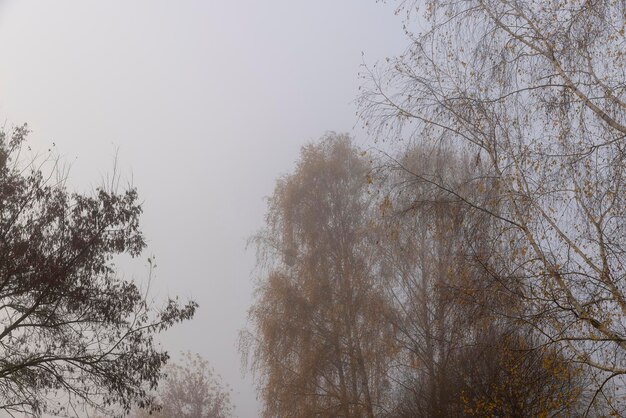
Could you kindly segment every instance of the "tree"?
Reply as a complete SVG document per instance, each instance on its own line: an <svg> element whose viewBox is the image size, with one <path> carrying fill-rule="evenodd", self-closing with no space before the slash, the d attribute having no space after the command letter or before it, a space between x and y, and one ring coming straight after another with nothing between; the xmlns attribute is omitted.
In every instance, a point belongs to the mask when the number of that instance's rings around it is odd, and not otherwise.
<svg viewBox="0 0 626 418"><path fill-rule="evenodd" d="M372 169L372 163L344 136L331 136L304 148L295 172L280 180L270 201L266 228L255 239L259 246L260 277L257 297L250 311L253 332L242 335L242 352L259 378L265 416L420 417L477 416L531 416L577 412L580 383L576 369L567 363L559 351L549 347L535 349L534 329L513 317L523 308L512 280L503 281L492 271L493 234L500 233L490 216L473 210L429 182L421 181L409 173L416 169L431 169L437 178L466 191L486 205L493 196L491 180L485 179L479 191L473 178L483 170L464 154L442 149L433 152L423 147L414 147L393 164Z"/></svg>
<svg viewBox="0 0 626 418"><path fill-rule="evenodd" d="M386 376L390 345L393 341L391 326L385 321L383 313L387 307L375 275L376 257L368 240L370 201L367 194L369 163L352 144L348 136L331 134L318 143L304 147L294 173L279 180L270 201L265 230L257 236L262 274L259 279L257 295L249 314L253 330L242 337L242 350L245 358L251 358L251 367L259 377L259 388L265 405L264 416L297 417L327 416L370 417L381 415L388 393L389 383Z"/></svg>
<svg viewBox="0 0 626 418"><path fill-rule="evenodd" d="M98 188L90 195L69 192L53 168L45 175L42 166L35 161L24 165L20 156L28 131L26 126L15 128L10 135L0 132L0 324L0 409L11 412L21 411L34 416L50 413L81 416L79 405L86 405L101 410L107 407L129 410L133 403L149 408L153 401L148 389L156 385L168 355L154 344L153 336L178 322L192 318L197 305L193 301L183 305L171 299L161 308L154 308L146 302L146 296L137 285L116 275L112 257L123 254L137 257L146 245L138 223L142 210L136 190L132 187L121 193L105 188Z"/></svg>
<svg viewBox="0 0 626 418"><path fill-rule="evenodd" d="M160 418L178 417L183 418L226 418L232 416L233 406L230 397L230 390L202 357L197 354L185 353L182 365L174 363L166 365L166 376L160 384L158 392L158 401L162 407L159 411L151 414L145 410L139 410L135 412L135 418L145 418L149 417Z"/></svg>
<svg viewBox="0 0 626 418"><path fill-rule="evenodd" d="M613 382L626 374L626 286L625 282L626 212L625 170L626 106L624 98L625 18L623 1L580 1L548 2L540 0L431 0L425 2L428 27L422 34L407 31L412 43L407 52L383 68L368 68L365 75L368 81L361 99L361 115L377 135L409 136L423 144L453 146L472 155L477 164L486 164L489 170L483 176L493 181L498 211L422 169L412 174L434 185L476 211L490 215L498 223L497 241L511 252L500 255L496 270L503 281L521 279L525 309L518 315L541 335L540 343L553 344L574 363L583 364L594 373L595 390L589 393L589 414L601 399L608 408L595 413L619 413L626 407L620 397L613 397ZM401 1L399 8L407 12L406 28L411 28L417 1Z"/></svg>
<svg viewBox="0 0 626 418"><path fill-rule="evenodd" d="M566 362L559 352L549 348L533 350L533 330L514 317L521 307L518 286L512 279L504 283L483 266L491 264L492 252L504 252L493 247L493 219L482 213L473 211L459 200L410 174L417 169L427 170L443 181L486 205L491 193L490 181L486 180L477 189L475 179L484 167L478 166L467 155L443 148L434 150L418 145L407 149L400 158L378 168L381 213L379 250L384 253L381 271L393 310L387 319L393 324L398 347L389 375L395 383L395 399L390 408L393 417L512 416L576 415L581 381L576 369Z"/></svg>

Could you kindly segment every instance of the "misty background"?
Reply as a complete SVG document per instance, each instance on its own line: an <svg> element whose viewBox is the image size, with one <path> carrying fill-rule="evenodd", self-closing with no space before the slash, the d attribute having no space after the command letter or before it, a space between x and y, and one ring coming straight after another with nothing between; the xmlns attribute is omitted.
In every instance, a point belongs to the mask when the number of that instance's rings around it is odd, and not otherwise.
<svg viewBox="0 0 626 418"><path fill-rule="evenodd" d="M237 342L238 332L246 325L246 312L252 300L254 251L245 249L247 238L262 226L266 196L271 195L276 178L291 169L302 145L330 131L353 133L359 145L371 142L358 127L353 101L358 93L360 64L370 64L401 52L406 43L399 18L394 15L394 5L369 1L189 1L54 1L0 1L0 119L8 127L27 122L33 131L29 143L35 153L49 150L71 166L69 184L72 189L87 191L97 186L113 169L116 152L123 185L130 182L137 187L144 204L143 227L149 246L139 261L121 263L119 273L142 281L147 277L147 258L155 254L157 266L152 292L157 299L172 295L195 299L201 306L194 319L175 327L161 339L175 359L183 349L200 353L232 387L237 417L257 417L258 405L250 374L242 377Z"/></svg>

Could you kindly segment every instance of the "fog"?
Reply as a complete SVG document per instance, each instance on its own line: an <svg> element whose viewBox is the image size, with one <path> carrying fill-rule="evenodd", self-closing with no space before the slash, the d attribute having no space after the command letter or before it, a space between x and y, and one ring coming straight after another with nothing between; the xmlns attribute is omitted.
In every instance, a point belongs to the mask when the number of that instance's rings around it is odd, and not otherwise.
<svg viewBox="0 0 626 418"><path fill-rule="evenodd" d="M190 1L37 1L0 3L0 115L8 127L27 122L33 131L29 142L34 151L46 152L49 147L70 166L69 187L83 191L96 187L113 168L116 154L122 182L136 185L143 203L143 227L149 246L138 262L121 261L119 274L142 281L147 275L147 256L157 257L153 291L155 299L177 295L195 299L201 306L194 319L174 328L162 337L162 343L175 358L184 349L200 353L232 387L237 417L256 417L260 413L251 376L242 374L237 344L238 331L246 326L246 312L252 300L254 251L246 249L247 239L264 224L265 197L271 194L277 177L291 169L302 145L332 131L353 133L359 145L370 141L358 127L354 102L358 93L360 64L375 62L402 51L405 41L400 20L394 13L394 5L367 0L300 2L284 0Z"/></svg>

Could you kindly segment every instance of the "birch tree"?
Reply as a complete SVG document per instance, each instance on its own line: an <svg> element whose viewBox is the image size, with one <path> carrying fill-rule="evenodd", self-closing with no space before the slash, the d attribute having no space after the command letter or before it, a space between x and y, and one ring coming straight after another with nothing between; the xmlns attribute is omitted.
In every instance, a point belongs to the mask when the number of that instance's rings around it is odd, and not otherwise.
<svg viewBox="0 0 626 418"><path fill-rule="evenodd" d="M384 318L385 300L380 293L374 273L375 260L367 239L369 202L366 177L369 169L369 161L361 156L347 136L331 134L318 143L304 147L294 173L280 179L270 200L265 229L255 238L260 250L261 272L256 299L250 311L251 331L242 338L242 348L258 378L265 417L310 417L317 416L374 417L382 414L389 386L386 379L388 351L387 343L391 341L391 328Z"/></svg>
<svg viewBox="0 0 626 418"><path fill-rule="evenodd" d="M533 350L533 328L515 318L523 306L520 296L520 283L515 280L503 281L484 266L497 265L493 255L504 251L494 246L494 235L497 231L490 216L474 211L457 198L411 174L417 169L430 171L437 178L488 206L492 188L487 178L476 189L476 178L481 176L482 166L476 166L468 156L448 148L431 149L421 146L410 147L398 160L384 164L378 171L382 178L380 250L384 253L381 271L393 313L388 319L394 326L397 348L389 374L396 384L396 398L391 409L394 417L511 416L576 415L581 384L580 375L553 346Z"/></svg>
<svg viewBox="0 0 626 418"><path fill-rule="evenodd" d="M588 414L605 404L601 413L621 413L625 408L622 398L612 391L626 372L626 277L624 272L626 237L626 194L624 189L626 121L625 88L625 6L622 1L460 0L432 0L423 2L399 1L398 10L406 15L405 25L410 45L404 54L377 66L365 68L363 93L360 98L361 116L374 135L385 138L409 137L422 144L448 144L468 152L477 163L489 167L483 176L492 180L496 191L497 212L424 169L414 173L479 212L489 214L499 225L498 241L510 250L497 270L503 279L522 279L525 308L519 315L536 329L542 338L566 351L572 362L586 365L594 374L595 390L588 394Z"/></svg>

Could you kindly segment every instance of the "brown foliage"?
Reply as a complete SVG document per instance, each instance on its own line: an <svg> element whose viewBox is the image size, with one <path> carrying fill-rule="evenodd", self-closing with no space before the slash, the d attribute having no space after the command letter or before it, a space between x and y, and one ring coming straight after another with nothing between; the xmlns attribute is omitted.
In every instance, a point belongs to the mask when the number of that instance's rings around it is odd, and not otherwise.
<svg viewBox="0 0 626 418"><path fill-rule="evenodd" d="M379 293L373 270L375 259L367 240L369 204L366 193L369 162L361 156L348 137L331 134L318 144L304 147L296 171L280 180L270 201L266 228L256 239L267 263L260 278L256 302L249 312L254 334L248 334L242 341L245 354L252 355L252 367L260 378L260 391L265 404L264 416L298 417L317 416L378 416L389 385L386 379L387 343L390 339L391 327L383 319L387 303Z"/></svg>
<svg viewBox="0 0 626 418"><path fill-rule="evenodd" d="M19 156L28 132L25 126L14 130L10 137L0 132L0 315L2 327L0 334L0 409L9 412L24 412L34 416L51 413L80 416L84 404L97 409L115 406L127 411L134 403L149 407L153 400L147 389L156 385L168 356L152 342L155 334L193 316L196 306L193 301L183 307L174 299L158 310L149 306L143 293L135 283L118 277L112 262L114 256L124 254L137 257L144 248L145 242L139 226L141 211L137 192L133 187L121 193L107 188L99 188L91 195L68 192L61 179L54 180L54 168L47 176L35 162L23 166Z"/></svg>
<svg viewBox="0 0 626 418"><path fill-rule="evenodd" d="M304 149L296 171L280 180L270 203L266 229L257 237L263 268L256 301L249 314L254 330L242 337L242 348L258 377L266 416L386 416L395 417L530 416L576 412L581 386L578 371L557 351L549 347L520 316L525 312L523 282L517 277L498 274L504 250L494 237L500 232L489 213L467 206L459 193L464 192L496 214L499 209L492 182L468 155L450 149L413 147L400 159L374 170L347 138L332 136ZM430 170L430 179L417 179L412 173L415 169ZM441 191L436 182L458 191L456 195Z"/></svg>

